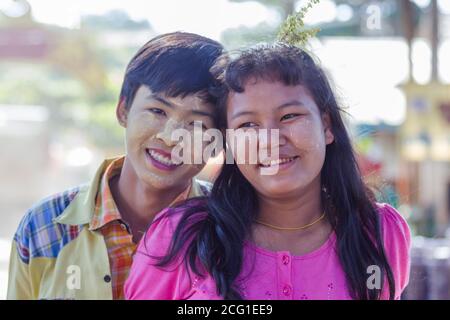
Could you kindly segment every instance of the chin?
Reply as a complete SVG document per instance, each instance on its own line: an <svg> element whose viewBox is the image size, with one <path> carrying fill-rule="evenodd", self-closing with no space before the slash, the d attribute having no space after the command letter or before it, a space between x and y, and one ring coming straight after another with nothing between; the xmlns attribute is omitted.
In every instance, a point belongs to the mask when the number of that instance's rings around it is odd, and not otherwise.
<svg viewBox="0 0 450 320"><path fill-rule="evenodd" d="M147 168L147 171L143 177L142 181L147 185L156 189L166 189L172 187L174 178L176 178L166 175L161 175L151 171L150 172Z"/></svg>
<svg viewBox="0 0 450 320"><path fill-rule="evenodd" d="M280 177L275 175L271 177L269 176L258 181L258 185L257 189L263 193L269 196L284 196L305 188L308 184L308 180L303 177L299 176Z"/></svg>
<svg viewBox="0 0 450 320"><path fill-rule="evenodd" d="M284 196L293 192L293 191L299 189L290 184L291 185L286 184L282 183L284 184L266 184L258 189L264 194L271 197L275 197Z"/></svg>

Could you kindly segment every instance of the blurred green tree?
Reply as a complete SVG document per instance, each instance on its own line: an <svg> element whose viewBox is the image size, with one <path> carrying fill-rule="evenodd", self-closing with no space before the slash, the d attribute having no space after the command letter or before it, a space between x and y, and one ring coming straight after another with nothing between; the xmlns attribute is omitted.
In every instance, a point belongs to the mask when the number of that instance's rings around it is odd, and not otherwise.
<svg viewBox="0 0 450 320"><path fill-rule="evenodd" d="M80 29L70 29L35 22L30 11L19 17L5 16L0 10L0 51L2 47L2 37L9 41L3 41L5 50L1 50L0 71L0 104L19 105L43 105L50 109L52 130L59 130L63 131L67 128L77 128L88 135L98 147L114 147L122 145L122 128L116 124L115 109L126 64L140 45L133 37L139 37L139 32L150 35L154 33L147 21L133 21L125 12L113 11L103 15L83 17ZM36 52L31 35L43 42L43 50ZM15 42L15 47L7 46L11 37Z"/></svg>

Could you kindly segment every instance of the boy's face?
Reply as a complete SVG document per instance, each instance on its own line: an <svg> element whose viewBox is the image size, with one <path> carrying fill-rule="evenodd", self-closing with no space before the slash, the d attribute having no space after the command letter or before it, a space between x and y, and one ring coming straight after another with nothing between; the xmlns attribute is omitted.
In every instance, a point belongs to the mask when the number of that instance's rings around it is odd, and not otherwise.
<svg viewBox="0 0 450 320"><path fill-rule="evenodd" d="M163 94L154 94L148 86L142 85L137 91L131 106L126 110L124 101L120 103L117 109L118 122L126 129L126 146L127 156L132 165L137 177L146 184L156 189L165 189L187 185L191 178L200 172L205 164L182 163L176 164L179 159L172 159L171 152L178 142L171 139L174 130L181 129L192 131L194 127L194 121L201 121L204 129L214 128L213 113L213 106L205 102L195 95L190 95L183 98L168 97Z"/></svg>

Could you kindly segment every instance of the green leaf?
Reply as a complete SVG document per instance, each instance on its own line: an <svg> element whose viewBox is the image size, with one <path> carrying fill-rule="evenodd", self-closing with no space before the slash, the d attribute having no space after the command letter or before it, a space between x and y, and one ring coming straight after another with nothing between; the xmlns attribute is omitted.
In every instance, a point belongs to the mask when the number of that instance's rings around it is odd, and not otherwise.
<svg viewBox="0 0 450 320"><path fill-rule="evenodd" d="M309 39L315 36L320 30L319 28L305 29L304 24L304 18L307 13L312 7L320 2L320 0L308 0L307 4L303 7L297 12L288 16L281 26L278 35L278 40L285 43L298 46L305 46Z"/></svg>

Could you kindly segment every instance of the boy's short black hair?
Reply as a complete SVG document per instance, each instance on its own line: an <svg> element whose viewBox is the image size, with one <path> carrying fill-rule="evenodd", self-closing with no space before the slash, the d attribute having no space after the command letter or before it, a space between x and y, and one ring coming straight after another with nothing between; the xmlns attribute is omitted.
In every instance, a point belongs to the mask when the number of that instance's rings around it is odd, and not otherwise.
<svg viewBox="0 0 450 320"><path fill-rule="evenodd" d="M210 70L216 60L223 52L223 46L218 42L196 34L181 32L175 32L157 36L145 44L135 55L128 64L119 98L124 100L126 107L130 108L136 92L141 85L146 85L155 93L163 93L170 97L184 97L191 94L197 94L206 101L215 104L215 98L209 94L209 89L214 83L214 78Z"/></svg>

